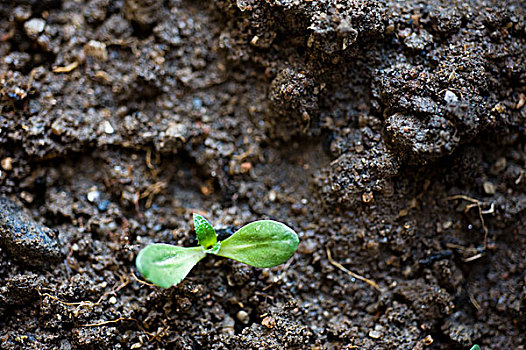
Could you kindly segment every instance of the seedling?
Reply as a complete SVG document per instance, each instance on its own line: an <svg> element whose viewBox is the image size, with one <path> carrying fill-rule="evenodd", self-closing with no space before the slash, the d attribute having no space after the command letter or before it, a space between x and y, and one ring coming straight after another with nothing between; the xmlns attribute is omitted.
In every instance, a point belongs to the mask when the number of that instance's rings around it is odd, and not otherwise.
<svg viewBox="0 0 526 350"><path fill-rule="evenodd" d="M199 246L186 248L167 244L152 244L147 246L139 252L136 261L137 268L144 277L155 285L166 288L176 285L184 279L195 265L208 254L213 254L232 259L256 267L263 268L276 266L285 262L294 254L298 247L299 240L297 235L291 228L280 222L269 220L262 220L249 223L238 230L230 237L222 241L217 241L217 235L212 225L203 217L194 213L193 217L194 225Z"/></svg>

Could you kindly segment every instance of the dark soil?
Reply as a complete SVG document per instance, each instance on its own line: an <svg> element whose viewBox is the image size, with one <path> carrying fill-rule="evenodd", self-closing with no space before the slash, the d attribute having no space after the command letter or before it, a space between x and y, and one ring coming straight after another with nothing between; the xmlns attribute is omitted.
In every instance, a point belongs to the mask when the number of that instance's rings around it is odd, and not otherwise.
<svg viewBox="0 0 526 350"><path fill-rule="evenodd" d="M0 7L0 349L467 349L476 342L484 349L523 349L526 340L526 3L522 0L425 1L251 0L6 0ZM178 286L165 290L143 283L133 264L139 249L154 241L190 246L196 244L191 227L191 212L201 212L217 227L230 228L258 219L271 218L284 222L300 232L300 249L288 263L271 269L258 269L210 255ZM363 277L351 277L342 267Z"/></svg>

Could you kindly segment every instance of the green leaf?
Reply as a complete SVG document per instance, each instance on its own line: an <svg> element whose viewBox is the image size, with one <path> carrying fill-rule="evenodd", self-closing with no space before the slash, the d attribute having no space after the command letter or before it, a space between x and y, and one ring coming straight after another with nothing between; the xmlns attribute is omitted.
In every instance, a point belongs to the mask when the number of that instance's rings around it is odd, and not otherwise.
<svg viewBox="0 0 526 350"><path fill-rule="evenodd" d="M211 224L202 216L195 213L193 213L194 228L195 228L197 238L199 244L205 248L208 248L213 245L217 242L217 236L215 230Z"/></svg>
<svg viewBox="0 0 526 350"><path fill-rule="evenodd" d="M470 350L480 350L480 346L476 344L472 346Z"/></svg>
<svg viewBox="0 0 526 350"><path fill-rule="evenodd" d="M136 261L137 270L148 280L159 287L168 288L176 285L185 278L190 271L206 254L203 247L197 247L187 248L179 247L167 244L152 244L147 246L139 252Z"/></svg>
<svg viewBox="0 0 526 350"><path fill-rule="evenodd" d="M297 234L290 228L282 223L270 220L263 220L250 223L244 226L227 239L221 242L220 250L215 254L225 257L256 267L272 267L284 263L294 254L298 247L299 240Z"/></svg>

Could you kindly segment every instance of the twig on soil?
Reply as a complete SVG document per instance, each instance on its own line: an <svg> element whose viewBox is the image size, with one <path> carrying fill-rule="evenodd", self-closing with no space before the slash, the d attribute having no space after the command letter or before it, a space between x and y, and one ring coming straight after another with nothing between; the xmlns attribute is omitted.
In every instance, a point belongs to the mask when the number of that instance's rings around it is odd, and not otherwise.
<svg viewBox="0 0 526 350"><path fill-rule="evenodd" d="M142 284L147 285L153 287L155 287L155 285L147 282L138 278L134 273L131 273L131 276L138 282Z"/></svg>
<svg viewBox="0 0 526 350"><path fill-rule="evenodd" d="M157 329L159 330L155 333L147 333L151 338L147 340L151 343L155 340L156 340L160 342L162 341L161 338L166 335L168 331L170 328L170 326L166 324L167 323L163 320L161 320L161 321L165 327L161 329Z"/></svg>
<svg viewBox="0 0 526 350"><path fill-rule="evenodd" d="M484 232L483 251L476 254L468 258L464 259L465 262L473 261L483 256L486 251L488 247L488 238L489 232L487 227L486 227L483 215L488 214L494 213L494 203L490 203L490 209L482 211L482 205L487 204L476 199L463 195L455 195L447 198L451 200L461 199L473 203L466 206L463 212L467 213L472 207L477 207L480 221ZM461 247L466 250L466 247L459 246ZM474 252L479 252L476 248Z"/></svg>
<svg viewBox="0 0 526 350"><path fill-rule="evenodd" d="M168 327L163 329L156 334L147 331L144 325L144 323L134 318L126 317L120 317L114 320L104 321L98 323L84 324L79 326L84 327L93 327L104 326L108 324L121 322L122 321L132 321L136 323L137 325L141 330L143 332L149 337L147 341L151 342L157 338L160 338L165 335L167 330L170 328Z"/></svg>
<svg viewBox="0 0 526 350"><path fill-rule="evenodd" d="M354 278L362 281L368 284L374 288L381 293L383 292L377 283L371 280L357 274L349 270L339 263L333 260L330 250L326 245L326 250L329 262L334 266L338 268Z"/></svg>
<svg viewBox="0 0 526 350"><path fill-rule="evenodd" d="M59 298L48 293L42 293L40 289L36 289L41 299L40 301L42 305L42 297L46 296L55 301L68 306L88 306L86 305L94 306L99 305L108 295L113 294L119 291L130 283L129 275L122 275L121 278L121 283L120 285L105 293L95 302L89 301L71 302L67 302L60 299Z"/></svg>
<svg viewBox="0 0 526 350"><path fill-rule="evenodd" d="M153 200L154 196L160 193L166 188L167 184L167 183L163 181L159 181L155 183L148 186L142 194L140 194L139 198L142 199L148 196L147 200L146 205L145 203L146 208L150 208Z"/></svg>
<svg viewBox="0 0 526 350"><path fill-rule="evenodd" d="M141 323L136 319L134 318L120 317L116 319L115 320L105 321L97 323L87 324L79 325L82 327L92 327L101 326L113 323L115 323L126 320L127 321L133 321L137 323Z"/></svg>
<svg viewBox="0 0 526 350"><path fill-rule="evenodd" d="M521 182L522 178L523 178L524 172L525 171L521 170L519 176L515 181L516 186L517 185Z"/></svg>
<svg viewBox="0 0 526 350"><path fill-rule="evenodd" d="M72 302L67 302L63 301L52 295L48 293L42 293L38 288L37 291L40 296L40 303L42 308L42 297L45 296L64 305L71 306L84 306L88 305L93 306L97 305L101 302L103 298L110 294L118 291L126 286L130 281L127 275L126 278L122 284L118 287L109 292L104 294L96 303L90 301ZM115 323L122 321L134 321L142 331L150 337L149 339L150 341L154 339L160 335L158 334L156 335L147 331L143 323L134 318L122 317L113 320L100 322L98 323L84 324L80 327L90 327L103 326L108 324Z"/></svg>
<svg viewBox="0 0 526 350"><path fill-rule="evenodd" d="M103 294L98 300L95 304L96 305L100 304L108 295L113 294L114 294L122 289L127 286L130 282L130 280L129 275L122 275L120 279L121 283L118 287L113 287L112 290L109 291Z"/></svg>
<svg viewBox="0 0 526 350"><path fill-rule="evenodd" d="M265 293L257 291L254 294L258 296L261 296L267 299L267 298L271 300L274 300L274 297Z"/></svg>
<svg viewBox="0 0 526 350"><path fill-rule="evenodd" d="M150 149L148 149L146 156L146 164L151 173L152 176L154 180L157 180L157 176L159 172L159 170L155 168L153 164L152 163L152 150ZM160 162L160 155L157 153L155 156L155 164L159 164Z"/></svg>
<svg viewBox="0 0 526 350"><path fill-rule="evenodd" d="M167 329L163 329L156 334L147 331L145 326L144 323L134 318L128 317L119 317L119 318L112 320L80 325L80 327L93 327L104 326L113 323L117 323L123 321L131 321L135 322L142 332L144 332L148 337L148 341L150 342L154 340L158 337L162 337Z"/></svg>
<svg viewBox="0 0 526 350"><path fill-rule="evenodd" d="M41 298L45 296L49 297L51 299L60 303L64 305L71 306L75 306L94 305L98 305L95 303L90 301L72 302L66 302L48 293L41 293L41 292L38 288L37 291L39 295ZM41 301L42 303L42 298Z"/></svg>
<svg viewBox="0 0 526 350"><path fill-rule="evenodd" d="M475 298L472 293L468 291L468 295L470 300L473 305L477 310L479 313L482 309L480 305Z"/></svg>
<svg viewBox="0 0 526 350"><path fill-rule="evenodd" d="M78 67L79 66L79 62L78 61L74 61L74 62L65 66L57 66L53 67L52 71L55 73L68 73L72 71Z"/></svg>

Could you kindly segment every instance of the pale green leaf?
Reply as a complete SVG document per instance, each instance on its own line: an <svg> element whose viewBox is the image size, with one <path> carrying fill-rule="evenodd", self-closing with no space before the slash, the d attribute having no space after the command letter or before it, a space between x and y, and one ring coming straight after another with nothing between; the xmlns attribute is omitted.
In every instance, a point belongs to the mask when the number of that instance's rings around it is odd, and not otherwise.
<svg viewBox="0 0 526 350"><path fill-rule="evenodd" d="M202 216L193 212L194 229L195 228L197 238L199 244L205 248L208 248L213 245L217 242L217 236L215 230L211 224Z"/></svg>
<svg viewBox="0 0 526 350"><path fill-rule="evenodd" d="M227 239L221 242L221 246L219 250L216 254L220 256L227 257L246 264L257 267L272 267L283 263L289 259L297 250L299 241L297 234L290 228L282 223L270 220L263 220L253 222L244 226Z"/></svg>
<svg viewBox="0 0 526 350"><path fill-rule="evenodd" d="M139 252L136 261L137 270L149 281L156 285L164 288L168 288L176 285L185 278L190 271L206 254L203 247L195 247L187 248L179 247L167 244L152 244L147 246Z"/></svg>

